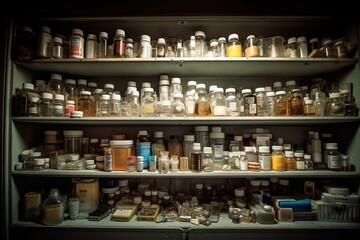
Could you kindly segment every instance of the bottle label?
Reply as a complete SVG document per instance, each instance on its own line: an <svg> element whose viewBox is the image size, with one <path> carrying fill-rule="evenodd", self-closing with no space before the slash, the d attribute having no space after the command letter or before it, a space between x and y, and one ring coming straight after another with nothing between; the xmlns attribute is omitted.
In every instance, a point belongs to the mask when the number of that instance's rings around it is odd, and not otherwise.
<svg viewBox="0 0 360 240"><path fill-rule="evenodd" d="M151 143L149 142L138 142L136 146L136 152L137 156L143 156L144 158L143 168L146 169L150 168L149 167L149 157L151 154Z"/></svg>
<svg viewBox="0 0 360 240"><path fill-rule="evenodd" d="M303 161L296 161L296 169L299 170L305 170L305 162Z"/></svg>
<svg viewBox="0 0 360 240"><path fill-rule="evenodd" d="M261 170L270 171L271 169L271 156L269 155L259 155L258 160L259 158L260 166Z"/></svg>
<svg viewBox="0 0 360 240"><path fill-rule="evenodd" d="M52 205L49 205L45 206L45 215L44 220L47 222L56 221L60 221L61 219L61 213L62 209L61 204L56 204Z"/></svg>
<svg viewBox="0 0 360 240"><path fill-rule="evenodd" d="M29 109L29 115L37 115L38 113L38 108L35 106L31 107Z"/></svg>
<svg viewBox="0 0 360 240"><path fill-rule="evenodd" d="M328 168L331 169L339 169L341 168L341 164L340 157L336 155L337 156L328 156Z"/></svg>

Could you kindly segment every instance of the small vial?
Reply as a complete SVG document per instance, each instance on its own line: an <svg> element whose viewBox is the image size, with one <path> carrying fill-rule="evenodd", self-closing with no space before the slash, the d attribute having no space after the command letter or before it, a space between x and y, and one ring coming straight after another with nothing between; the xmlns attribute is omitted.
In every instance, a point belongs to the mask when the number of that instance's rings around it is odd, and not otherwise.
<svg viewBox="0 0 360 240"><path fill-rule="evenodd" d="M85 58L90 58L88 59L96 58L97 56L97 36L94 34L88 34L85 48Z"/></svg>
<svg viewBox="0 0 360 240"><path fill-rule="evenodd" d="M127 171L130 172L136 172L137 170L137 166L136 157L131 155L127 157Z"/></svg>
<svg viewBox="0 0 360 240"><path fill-rule="evenodd" d="M149 172L156 172L157 168L157 156L155 155L150 155L149 158Z"/></svg>
<svg viewBox="0 0 360 240"><path fill-rule="evenodd" d="M59 117L65 116L64 115L64 95L60 94L56 94L52 105L52 116Z"/></svg>
<svg viewBox="0 0 360 240"><path fill-rule="evenodd" d="M54 37L53 41L51 54L51 58L56 59L62 59L63 57L63 50L62 39L59 37Z"/></svg>
<svg viewBox="0 0 360 240"><path fill-rule="evenodd" d="M202 159L203 167L203 171L206 172L213 172L214 170L214 160L212 152L212 148L210 147L204 147L203 150Z"/></svg>
<svg viewBox="0 0 360 240"><path fill-rule="evenodd" d="M29 108L28 106L29 111L27 112L29 112L29 116L39 116L39 98L37 97L32 97L30 101Z"/></svg>
<svg viewBox="0 0 360 240"><path fill-rule="evenodd" d="M144 156L137 156L137 172L142 172L144 169Z"/></svg>
<svg viewBox="0 0 360 240"><path fill-rule="evenodd" d="M128 58L134 58L134 52L133 39L129 38L126 40L125 51L125 57Z"/></svg>
<svg viewBox="0 0 360 240"><path fill-rule="evenodd" d="M193 143L193 150L191 154L191 171L197 173L201 172L203 168L202 165L202 155L200 143Z"/></svg>
<svg viewBox="0 0 360 240"><path fill-rule="evenodd" d="M71 100L67 100L65 104L65 110L64 115L66 116L70 116L73 111L75 111L75 101Z"/></svg>
<svg viewBox="0 0 360 240"><path fill-rule="evenodd" d="M297 50L299 54L298 54L300 58L307 58L308 56L308 49L307 38L304 36L297 38Z"/></svg>
<svg viewBox="0 0 360 240"><path fill-rule="evenodd" d="M166 55L166 43L164 38L159 38L157 42L156 49L156 57L165 57Z"/></svg>
<svg viewBox="0 0 360 240"><path fill-rule="evenodd" d="M101 117L108 117L109 115L109 107L110 95L106 94L103 94L101 98L100 109Z"/></svg>
<svg viewBox="0 0 360 240"><path fill-rule="evenodd" d="M111 147L107 147L109 148L105 148L104 155L104 170L107 172L111 172L112 170L112 156Z"/></svg>
<svg viewBox="0 0 360 240"><path fill-rule="evenodd" d="M152 56L152 51L151 40L150 36L146 35L141 35L140 46L140 50L139 52L140 58L151 58Z"/></svg>
<svg viewBox="0 0 360 240"><path fill-rule="evenodd" d="M121 29L117 29L115 35L114 39L114 43L113 56L116 58L121 58L125 57L125 31Z"/></svg>
<svg viewBox="0 0 360 240"><path fill-rule="evenodd" d="M224 37L220 37L218 40L218 57L227 57L227 47L226 38Z"/></svg>
<svg viewBox="0 0 360 240"><path fill-rule="evenodd" d="M108 34L107 32L100 32L99 35L98 53L98 58L106 58L107 56Z"/></svg>
<svg viewBox="0 0 360 240"><path fill-rule="evenodd" d="M296 170L300 171L304 171L305 169L305 163L304 154L301 152L295 152L294 154L296 162Z"/></svg>

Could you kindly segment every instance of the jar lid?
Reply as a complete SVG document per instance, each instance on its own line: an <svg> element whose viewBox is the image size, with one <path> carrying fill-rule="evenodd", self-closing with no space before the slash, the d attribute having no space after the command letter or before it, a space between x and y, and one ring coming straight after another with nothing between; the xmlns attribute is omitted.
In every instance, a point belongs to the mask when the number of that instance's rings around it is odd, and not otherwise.
<svg viewBox="0 0 360 240"><path fill-rule="evenodd" d="M57 135L57 131L44 131L44 135Z"/></svg>
<svg viewBox="0 0 360 240"><path fill-rule="evenodd" d="M243 141L243 136L239 135L235 135L237 136L234 136L234 141Z"/></svg>
<svg viewBox="0 0 360 240"><path fill-rule="evenodd" d="M329 94L330 98L340 98L341 97L341 93L337 92L333 92L335 93L331 93Z"/></svg>
<svg viewBox="0 0 360 240"><path fill-rule="evenodd" d="M195 188L196 189L201 190L199 189L203 189L203 183L196 183Z"/></svg>
<svg viewBox="0 0 360 240"><path fill-rule="evenodd" d="M50 79L53 80L57 80L62 81L62 76L63 75L54 73L52 74L51 75Z"/></svg>
<svg viewBox="0 0 360 240"><path fill-rule="evenodd" d="M31 157L40 157L41 156L41 152L30 152L29 155Z"/></svg>
<svg viewBox="0 0 360 240"><path fill-rule="evenodd" d="M141 35L140 39L141 37L141 41L145 41L150 42L151 40L150 36L146 35Z"/></svg>
<svg viewBox="0 0 360 240"><path fill-rule="evenodd" d="M309 40L310 45L312 43L319 42L319 39L317 38L313 38Z"/></svg>
<svg viewBox="0 0 360 240"><path fill-rule="evenodd" d="M104 94L101 96L102 100L109 100L110 99L110 95L108 94Z"/></svg>
<svg viewBox="0 0 360 240"><path fill-rule="evenodd" d="M206 153L211 154L212 152L212 147L203 147L203 153Z"/></svg>
<svg viewBox="0 0 360 240"><path fill-rule="evenodd" d="M232 34L230 34L228 38L228 42L229 41L233 39L237 39L238 41L239 37L238 34L234 33Z"/></svg>
<svg viewBox="0 0 360 240"><path fill-rule="evenodd" d="M108 38L108 33L106 32L100 32L99 34L99 38Z"/></svg>
<svg viewBox="0 0 360 240"><path fill-rule="evenodd" d="M82 137L83 135L83 131L81 130L64 130L63 133L64 136L67 137Z"/></svg>
<svg viewBox="0 0 360 240"><path fill-rule="evenodd" d="M326 143L325 148L331 150L337 150L338 148L338 143Z"/></svg>
<svg viewBox="0 0 360 240"><path fill-rule="evenodd" d="M296 43L297 39L296 41L296 37L292 37L288 39L288 44Z"/></svg>
<svg viewBox="0 0 360 240"><path fill-rule="evenodd" d="M56 94L55 96L55 100L59 100L64 101L64 95L62 94Z"/></svg>
<svg viewBox="0 0 360 240"><path fill-rule="evenodd" d="M284 148L282 146L274 145L272 147L273 150L281 150Z"/></svg>
<svg viewBox="0 0 360 240"><path fill-rule="evenodd" d="M270 153L270 147L268 146L259 146L259 153Z"/></svg>
<svg viewBox="0 0 360 240"><path fill-rule="evenodd" d="M184 135L184 141L188 141L191 142L195 141L195 136L193 135Z"/></svg>
<svg viewBox="0 0 360 240"><path fill-rule="evenodd" d="M70 117L73 118L79 118L83 117L83 111L72 111Z"/></svg>
<svg viewBox="0 0 360 240"><path fill-rule="evenodd" d="M35 166L39 166L44 165L44 158L35 158L34 160L34 164Z"/></svg>
<svg viewBox="0 0 360 240"><path fill-rule="evenodd" d="M210 133L210 138L219 138L224 139L225 137L225 133L221 132L214 132Z"/></svg>
<svg viewBox="0 0 360 240"><path fill-rule="evenodd" d="M208 126L195 126L194 129L194 131L199 132L207 132L209 130Z"/></svg>
<svg viewBox="0 0 360 240"><path fill-rule="evenodd" d="M294 155L296 157L303 157L304 155L304 153L300 152L295 152Z"/></svg>
<svg viewBox="0 0 360 240"><path fill-rule="evenodd" d="M129 146L133 145L133 140L110 140L110 145L113 146Z"/></svg>
<svg viewBox="0 0 360 240"><path fill-rule="evenodd" d="M79 29L75 28L76 29L72 29L72 34L74 35L77 34L75 35L79 35L83 36L83 31Z"/></svg>
<svg viewBox="0 0 360 240"><path fill-rule="evenodd" d="M96 41L97 40L97 36L94 34L88 34L87 36L87 40L95 40Z"/></svg>
<svg viewBox="0 0 360 240"><path fill-rule="evenodd" d="M119 182L119 186L121 187L125 187L129 185L128 179L121 179L117 182Z"/></svg>
<svg viewBox="0 0 360 240"><path fill-rule="evenodd" d="M237 196L244 196L245 193L244 188L235 188L234 191L234 195Z"/></svg>
<svg viewBox="0 0 360 240"><path fill-rule="evenodd" d="M154 133L154 137L157 138L163 138L163 132L161 131L157 131L155 132Z"/></svg>
<svg viewBox="0 0 360 240"><path fill-rule="evenodd" d="M42 93L42 98L45 99L53 99L53 95L51 93L47 93L46 92Z"/></svg>
<svg viewBox="0 0 360 240"><path fill-rule="evenodd" d="M259 180L253 179L251 180L250 181L250 185L253 186L260 186L261 181ZM252 162L250 163L254 163L256 162ZM260 164L259 162L258 164Z"/></svg>
<svg viewBox="0 0 360 240"><path fill-rule="evenodd" d="M270 97L275 96L275 92L271 91L270 92L266 92L266 96Z"/></svg>
<svg viewBox="0 0 360 240"><path fill-rule="evenodd" d="M285 156L288 157L294 157L294 152L292 151L285 151Z"/></svg>

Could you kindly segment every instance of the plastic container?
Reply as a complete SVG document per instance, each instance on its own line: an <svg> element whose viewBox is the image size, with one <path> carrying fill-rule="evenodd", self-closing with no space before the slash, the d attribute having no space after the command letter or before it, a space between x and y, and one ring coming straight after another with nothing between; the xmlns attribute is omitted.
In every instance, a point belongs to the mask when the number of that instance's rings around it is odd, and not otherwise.
<svg viewBox="0 0 360 240"><path fill-rule="evenodd" d="M124 171L128 170L128 156L132 155L133 151L133 140L111 140L110 143L112 151L113 171Z"/></svg>

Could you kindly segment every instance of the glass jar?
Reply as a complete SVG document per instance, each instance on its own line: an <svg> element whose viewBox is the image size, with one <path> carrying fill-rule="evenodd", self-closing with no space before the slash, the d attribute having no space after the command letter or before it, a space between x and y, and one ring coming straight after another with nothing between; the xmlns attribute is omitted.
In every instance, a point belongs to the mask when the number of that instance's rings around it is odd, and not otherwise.
<svg viewBox="0 0 360 240"><path fill-rule="evenodd" d="M201 144L201 148L205 147L210 146L210 143L209 130L208 126L195 126L194 129L194 137L195 142L197 142Z"/></svg>
<svg viewBox="0 0 360 240"><path fill-rule="evenodd" d="M285 151L285 165L286 171L295 171L296 169L296 160L294 156L294 152L292 151Z"/></svg>
<svg viewBox="0 0 360 240"><path fill-rule="evenodd" d="M80 154L82 150L81 147L81 139L83 135L83 131L79 130L65 130L64 132L63 130L64 140L64 149L65 153L70 154Z"/></svg>
<svg viewBox="0 0 360 240"><path fill-rule="evenodd" d="M297 44L296 37L292 37L288 39L287 44L287 56L291 58L298 58L299 56L297 49Z"/></svg>
<svg viewBox="0 0 360 240"><path fill-rule="evenodd" d="M65 207L65 203L64 199L60 194L58 188L54 188L50 190L50 193L43 203L43 221L45 225L57 225L63 222L64 218Z"/></svg>
<svg viewBox="0 0 360 240"><path fill-rule="evenodd" d="M272 150L273 150L271 155L272 163L272 170L277 171L285 171L286 167L285 162L285 158L284 154L282 150L283 149L282 146L280 146L274 145L273 147L272 145Z"/></svg>
<svg viewBox="0 0 360 240"><path fill-rule="evenodd" d="M297 38L297 51L300 58L307 58L308 56L308 49L307 38L304 36L300 36L302 37Z"/></svg>
<svg viewBox="0 0 360 240"><path fill-rule="evenodd" d="M245 57L258 57L259 55L259 49L257 41L257 37L256 39L255 35L249 35L246 40L245 43Z"/></svg>
<svg viewBox="0 0 360 240"><path fill-rule="evenodd" d="M98 53L98 58L107 58L107 53L108 37L108 33L106 32L100 32L99 35Z"/></svg>
<svg viewBox="0 0 360 240"><path fill-rule="evenodd" d="M195 142L194 144L193 142L193 150L191 154L191 171L197 173L201 172L203 168L202 165L202 156L201 147L200 143Z"/></svg>
<svg viewBox="0 0 360 240"><path fill-rule="evenodd" d="M304 154L301 152L295 152L294 154L296 162L296 170L299 171L304 171L305 169L305 163Z"/></svg>
<svg viewBox="0 0 360 240"><path fill-rule="evenodd" d="M227 45L226 38L224 37L220 37L218 40L218 57L227 57Z"/></svg>
<svg viewBox="0 0 360 240"><path fill-rule="evenodd" d="M214 161L212 152L212 148L210 147L204 147L203 150L202 157L203 167L203 171L206 172L213 172L214 170Z"/></svg>
<svg viewBox="0 0 360 240"><path fill-rule="evenodd" d="M346 112L346 108L345 104L341 99L341 94L338 92L333 92L335 93L330 93L330 99L327 105L326 111L327 115L332 116L345 116Z"/></svg>
<svg viewBox="0 0 360 240"><path fill-rule="evenodd" d="M52 116L52 109L53 95L50 93L44 93L43 92L42 97L39 102L40 111L39 112L39 116L43 116L45 117Z"/></svg>
<svg viewBox="0 0 360 240"><path fill-rule="evenodd" d="M271 164L272 160L271 159L270 150L269 146L259 146L259 150L258 159L260 163L260 169L264 171L269 171L273 168L271 168Z"/></svg>
<svg viewBox="0 0 360 240"><path fill-rule="evenodd" d="M82 111L84 117L91 117L95 116L95 104L93 99L92 99L90 91L81 91L80 94L80 98L77 103L76 109L78 110L76 111Z"/></svg>
<svg viewBox="0 0 360 240"><path fill-rule="evenodd" d="M327 143L326 145L326 149L324 153L324 162L326 163L329 170L340 171L342 166L341 157L341 155L339 151L338 150L338 144L336 143Z"/></svg>
<svg viewBox="0 0 360 240"><path fill-rule="evenodd" d="M214 91L214 96L211 100L211 112L212 116L227 116L227 103L225 95L224 97L224 92L223 88L216 88Z"/></svg>
<svg viewBox="0 0 360 240"><path fill-rule="evenodd" d="M69 58L73 58L82 59L84 58L84 38L83 31L75 28L76 29L72 29L72 34L69 39Z"/></svg>
<svg viewBox="0 0 360 240"><path fill-rule="evenodd" d="M114 40L113 56L113 57L118 58L124 58L125 56L125 31L121 29L116 29Z"/></svg>
<svg viewBox="0 0 360 240"><path fill-rule="evenodd" d="M304 105L303 100L301 96L301 89L293 89L291 93L291 97L289 101L289 111L291 116L303 116L304 114Z"/></svg>
<svg viewBox="0 0 360 240"><path fill-rule="evenodd" d="M141 58L151 58L152 56L152 51L151 40L150 36L146 35L141 35L140 43L139 56Z"/></svg>
<svg viewBox="0 0 360 240"><path fill-rule="evenodd" d="M304 115L307 116L315 116L316 110L315 112L315 107L314 103L312 99L307 99L309 100L305 100L304 111Z"/></svg>
<svg viewBox="0 0 360 240"><path fill-rule="evenodd" d="M340 41L335 42L335 53L337 58L347 58L347 50L345 44L343 40L338 40Z"/></svg>
<svg viewBox="0 0 360 240"><path fill-rule="evenodd" d="M52 116L60 117L64 116L64 95L60 94L56 94L52 105Z"/></svg>
<svg viewBox="0 0 360 240"><path fill-rule="evenodd" d="M288 100L286 96L286 92L284 91L277 91L276 94L275 115L278 116L288 116L289 114Z"/></svg>
<svg viewBox="0 0 360 240"><path fill-rule="evenodd" d="M230 34L228 38L227 51L227 56L230 57L242 57L242 48L240 40L239 42L239 38L238 34L234 33L232 34Z"/></svg>

